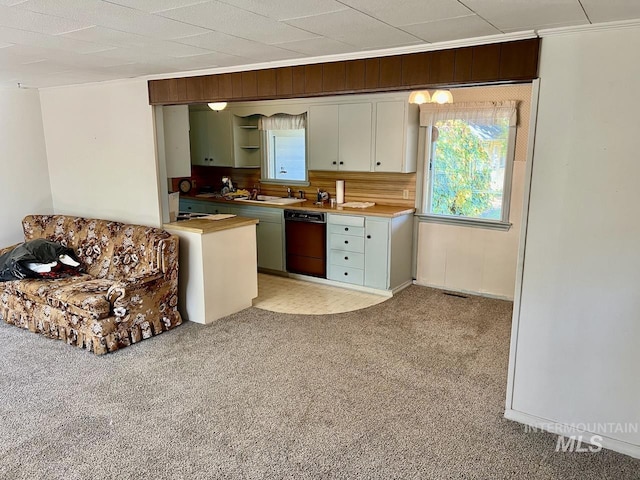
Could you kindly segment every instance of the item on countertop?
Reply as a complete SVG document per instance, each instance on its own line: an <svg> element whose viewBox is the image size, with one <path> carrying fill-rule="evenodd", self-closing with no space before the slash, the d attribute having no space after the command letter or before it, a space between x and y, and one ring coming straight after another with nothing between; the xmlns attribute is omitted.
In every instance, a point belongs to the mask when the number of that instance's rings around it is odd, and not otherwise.
<svg viewBox="0 0 640 480"><path fill-rule="evenodd" d="M249 191L245 189L238 189L238 190L224 194L224 198L227 199L247 198L251 195Z"/></svg>
<svg viewBox="0 0 640 480"><path fill-rule="evenodd" d="M185 194L190 192L193 187L192 183L190 179L181 179L178 185L179 189L180 192Z"/></svg>
<svg viewBox="0 0 640 480"><path fill-rule="evenodd" d="M375 202L348 202L341 205L339 206L350 208L367 208L375 205Z"/></svg>
<svg viewBox="0 0 640 480"><path fill-rule="evenodd" d="M323 205L325 201L326 202L329 201L330 196L328 192L325 191L318 188L317 191L317 200L316 204L319 205Z"/></svg>
<svg viewBox="0 0 640 480"><path fill-rule="evenodd" d="M345 181L343 180L337 180L336 183L336 199L338 204L342 204L344 203L345 191Z"/></svg>
<svg viewBox="0 0 640 480"><path fill-rule="evenodd" d="M0 257L0 281L7 281L20 280L26 278L61 278L81 274L80 264L74 251L59 243L40 238L21 244Z"/></svg>
<svg viewBox="0 0 640 480"><path fill-rule="evenodd" d="M222 177L222 185L221 194L226 195L234 191L234 189L232 181L230 177L226 176Z"/></svg>

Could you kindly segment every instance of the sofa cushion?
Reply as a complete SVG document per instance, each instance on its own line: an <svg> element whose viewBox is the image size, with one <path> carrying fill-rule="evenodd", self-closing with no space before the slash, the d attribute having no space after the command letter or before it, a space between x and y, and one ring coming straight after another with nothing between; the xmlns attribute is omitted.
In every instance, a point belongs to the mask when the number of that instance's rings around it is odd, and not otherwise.
<svg viewBox="0 0 640 480"><path fill-rule="evenodd" d="M105 294L113 282L105 279L96 279L86 274L82 276L52 280L48 279L28 279L12 282L5 284L10 288L36 303L47 304L54 308L95 319L102 319L108 317L110 313L110 305Z"/></svg>
<svg viewBox="0 0 640 480"><path fill-rule="evenodd" d="M107 278L113 280L126 280L132 277L156 273L162 269L162 257L163 253L159 247L162 241L172 237L166 231L151 227L125 224L103 220L57 215L31 215L24 218L23 225L26 240L37 238L43 238L60 243L74 250L88 273L96 278Z"/></svg>

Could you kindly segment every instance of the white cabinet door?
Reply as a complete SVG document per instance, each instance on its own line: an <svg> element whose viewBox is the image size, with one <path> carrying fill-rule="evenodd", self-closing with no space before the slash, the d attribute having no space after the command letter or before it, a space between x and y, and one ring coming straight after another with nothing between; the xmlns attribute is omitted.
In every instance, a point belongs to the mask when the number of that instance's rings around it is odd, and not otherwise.
<svg viewBox="0 0 640 480"><path fill-rule="evenodd" d="M338 161L339 123L339 105L318 105L310 107L309 112L308 134L309 144L308 153L309 155L308 170L336 170Z"/></svg>
<svg viewBox="0 0 640 480"><path fill-rule="evenodd" d="M222 111L214 111L206 112L208 116L207 121L207 126L209 153L210 160L207 164L213 166L233 166L232 145L232 132L231 115L229 111L224 110Z"/></svg>
<svg viewBox="0 0 640 480"><path fill-rule="evenodd" d="M183 105L179 106L163 106L163 118L165 150L165 157L167 173L168 178L191 177L191 168L189 134L189 115L188 106Z"/></svg>
<svg viewBox="0 0 640 480"><path fill-rule="evenodd" d="M191 164L194 165L209 165L208 130L208 125L207 112L203 111L190 111L189 116L190 130L189 134L190 140Z"/></svg>
<svg viewBox="0 0 640 480"><path fill-rule="evenodd" d="M389 259L389 221L371 217L367 217L365 225L365 256L364 285L374 288L385 289L389 289L389 271L388 267Z"/></svg>
<svg viewBox="0 0 640 480"><path fill-rule="evenodd" d="M371 165L372 117L372 103L360 103L358 104L344 104L339 106L339 153L338 166L339 170L350 171L371 171Z"/></svg>
<svg viewBox="0 0 640 480"><path fill-rule="evenodd" d="M374 171L379 172L403 172L403 167L405 150L404 146L406 107L406 102L400 101L391 101L387 102L378 102L376 109L376 140L374 166Z"/></svg>

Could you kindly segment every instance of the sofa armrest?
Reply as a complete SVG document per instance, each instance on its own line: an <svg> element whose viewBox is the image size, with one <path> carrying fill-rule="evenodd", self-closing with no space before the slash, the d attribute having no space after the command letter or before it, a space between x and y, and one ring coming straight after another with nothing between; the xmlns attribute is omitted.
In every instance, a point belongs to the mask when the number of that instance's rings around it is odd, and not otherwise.
<svg viewBox="0 0 640 480"><path fill-rule="evenodd" d="M106 295L107 299L112 307L123 306L124 303L128 303L126 299L131 296L132 292L143 289L149 284L163 278L164 274L159 272L154 274L146 274L135 276L122 280L117 280L109 288Z"/></svg>
<svg viewBox="0 0 640 480"><path fill-rule="evenodd" d="M11 251L15 248L23 243L24 242L21 242L19 243L8 247L0 248L0 255L2 255Z"/></svg>

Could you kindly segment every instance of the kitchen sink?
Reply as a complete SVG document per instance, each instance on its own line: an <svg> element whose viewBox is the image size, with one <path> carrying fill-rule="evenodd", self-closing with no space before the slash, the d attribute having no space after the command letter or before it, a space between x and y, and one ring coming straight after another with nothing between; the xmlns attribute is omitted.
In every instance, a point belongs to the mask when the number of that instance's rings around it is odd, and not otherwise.
<svg viewBox="0 0 640 480"><path fill-rule="evenodd" d="M235 201L248 203L261 204L288 205L305 202L305 199L290 198L286 197L281 197L265 195L258 195L256 200L245 199L241 199L237 198Z"/></svg>

